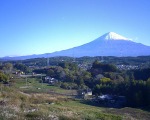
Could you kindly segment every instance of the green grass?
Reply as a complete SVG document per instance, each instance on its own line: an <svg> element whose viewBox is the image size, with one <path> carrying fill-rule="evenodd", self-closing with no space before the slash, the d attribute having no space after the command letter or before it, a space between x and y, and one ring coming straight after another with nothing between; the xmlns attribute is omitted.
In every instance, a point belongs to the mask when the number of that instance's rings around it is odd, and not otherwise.
<svg viewBox="0 0 150 120"><path fill-rule="evenodd" d="M59 118L59 120L130 120L134 119L139 120L145 119L143 120L149 120L150 118L150 113L139 109L131 108L113 109L93 106L89 105L84 102L80 100L72 99L65 96L54 95L43 93L37 93L27 94L20 92L18 88L16 89L12 87L7 87L3 86L3 91L0 92L0 100L4 100L6 104L5 103L5 107L2 105L0 105L0 119L6 119L4 120L11 119L17 119L22 120L26 119L27 120L42 119L47 120L57 118ZM18 82L18 87L22 86L22 82L20 85ZM25 112L25 111L29 111L30 112ZM10 116L10 118L7 117ZM34 111L31 110L36 110Z"/></svg>
<svg viewBox="0 0 150 120"><path fill-rule="evenodd" d="M14 87L19 89L24 92L31 93L41 93L45 92L43 93L53 92L61 94L71 94L75 91L71 90L66 90L56 86L52 86L46 83L42 83L38 82L41 80L38 78L27 78L27 81L26 78L18 78L20 79L16 79L14 85Z"/></svg>
<svg viewBox="0 0 150 120"><path fill-rule="evenodd" d="M119 115L116 115L103 113L104 108L96 107L84 104L83 104L78 100L71 101L73 100L69 101L66 101L55 104L53 106L49 106L49 110L50 108L52 112L54 109L56 113L57 112L60 116L61 114L60 119L72 120L70 119L75 120L81 119L88 120L120 120L123 118Z"/></svg>
<svg viewBox="0 0 150 120"><path fill-rule="evenodd" d="M105 112L108 113L119 115L122 115L124 119L129 120L127 119L132 120L132 119L139 120L150 120L150 112L135 108L131 108L127 107L126 108L116 109L105 109Z"/></svg>
<svg viewBox="0 0 150 120"><path fill-rule="evenodd" d="M47 120L56 118L60 120L130 120L134 119L139 120L145 119L143 120L149 120L150 118L150 113L139 109L131 108L127 108L117 109L98 107L90 105L86 102L84 101L71 98L68 98L68 96L66 96L55 94L53 95L50 93L47 94L48 91L54 91L58 93L68 94L72 92L71 90L65 90L55 86L50 86L44 82L43 85L38 81L41 79L35 78L28 78L27 86L29 87L25 88L21 88L25 86L26 86L26 79L22 78L17 78L19 79L16 79L12 87L7 87L3 86L3 88L1 92L0 93L0 99L1 101L5 101L5 107L1 105L0 106L0 119L18 119L22 120L27 119L27 120L42 119ZM10 118L7 117L7 115L10 115ZM30 111L32 112L23 112L25 111ZM42 89L37 89L37 88L41 88ZM31 110L35 110L36 111L31 111Z"/></svg>

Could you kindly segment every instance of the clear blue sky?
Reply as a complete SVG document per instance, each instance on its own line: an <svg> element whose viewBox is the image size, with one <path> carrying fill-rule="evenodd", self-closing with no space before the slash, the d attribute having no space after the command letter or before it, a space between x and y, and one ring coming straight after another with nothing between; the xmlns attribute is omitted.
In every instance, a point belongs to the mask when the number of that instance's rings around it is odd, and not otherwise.
<svg viewBox="0 0 150 120"><path fill-rule="evenodd" d="M132 38L134 41L142 43L150 46L150 0L0 0L0 53L0 57L7 56L15 56L35 54L49 53L78 46L89 42L106 33L112 31L122 35L128 38Z"/></svg>

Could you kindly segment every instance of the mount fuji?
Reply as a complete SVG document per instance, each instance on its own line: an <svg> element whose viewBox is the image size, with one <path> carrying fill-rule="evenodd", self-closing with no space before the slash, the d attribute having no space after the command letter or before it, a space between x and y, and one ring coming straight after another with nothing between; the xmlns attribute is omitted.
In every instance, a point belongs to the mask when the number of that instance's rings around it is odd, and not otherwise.
<svg viewBox="0 0 150 120"><path fill-rule="evenodd" d="M65 50L57 52L55 52L48 55L51 56L72 56L76 57L89 56L122 56L143 56L150 55L150 46L142 45L144 44L134 42L129 39L118 34L113 32L109 32L94 40L93 41L80 46Z"/></svg>
<svg viewBox="0 0 150 120"><path fill-rule="evenodd" d="M91 57L96 56L116 56L120 57L133 56L145 56L150 55L150 46L147 46L140 43L133 42L132 40L122 36L118 34L113 32L109 32L94 40L88 43L69 49L56 52L43 54L37 55L22 56L16 57L10 57L4 58L2 59L13 60L20 60L34 58L47 57L64 56L76 57L91 56Z"/></svg>

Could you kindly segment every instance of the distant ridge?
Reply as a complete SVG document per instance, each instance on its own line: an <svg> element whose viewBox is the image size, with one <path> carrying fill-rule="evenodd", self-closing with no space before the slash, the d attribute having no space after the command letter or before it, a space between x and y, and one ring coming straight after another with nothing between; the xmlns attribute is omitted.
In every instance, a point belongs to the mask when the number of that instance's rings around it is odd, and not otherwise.
<svg viewBox="0 0 150 120"><path fill-rule="evenodd" d="M142 45L144 44L134 42L127 38L114 32L108 32L100 37L88 43L69 49L56 52L43 54L38 55L34 55L15 57L8 57L7 56L7 60L20 60L34 58L48 57L63 56L77 57L90 56L90 57L97 56L119 56L123 57L130 56L149 56L150 54L150 46ZM6 59L6 58L1 58L1 60L4 59L2 60Z"/></svg>

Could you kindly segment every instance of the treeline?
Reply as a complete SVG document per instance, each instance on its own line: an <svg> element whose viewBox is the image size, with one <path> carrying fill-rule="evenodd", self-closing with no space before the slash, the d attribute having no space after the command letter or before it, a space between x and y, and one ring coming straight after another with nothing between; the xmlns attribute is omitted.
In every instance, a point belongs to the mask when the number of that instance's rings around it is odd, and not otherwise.
<svg viewBox="0 0 150 120"><path fill-rule="evenodd" d="M85 70L81 69L78 65L74 63L64 62L59 62L58 66L42 69L36 70L33 72L40 73L44 73L51 77L53 77L59 80L59 83L60 87L67 89L82 89L91 88L93 92L95 95L108 94L124 96L126 96L127 100L127 105L132 107L149 106L150 104L150 76L149 71L150 69L144 69L132 71L121 71L117 69L115 65L109 64L105 64L98 61L95 61L92 65L92 66L89 70Z"/></svg>
<svg viewBox="0 0 150 120"><path fill-rule="evenodd" d="M65 62L61 62L57 65L59 66L55 66L47 68L34 70L35 73L40 73L38 74L42 73L47 75L48 76L58 79L60 84L60 87L68 89L79 89L79 88L83 89L88 87L85 83L86 81L90 81L91 77L91 74L87 71L84 70L79 67L78 66L78 65L74 63Z"/></svg>
<svg viewBox="0 0 150 120"><path fill-rule="evenodd" d="M122 96L126 96L127 100L127 105L130 106L137 107L146 106L150 106L150 67L148 67L148 61L147 63L147 67L136 70L121 70L117 69L116 65L105 62L102 63L99 61L100 57L95 57L95 58L99 59L94 61L94 58L89 57L77 58L78 62L73 62L74 59L70 57L60 57L56 58L51 58L51 63L53 60L53 65L49 67L40 67L36 69L31 70L30 65L41 65L43 59L43 64L47 62L45 58L37 59L26 60L21 62L3 63L0 67L0 82L4 83L8 83L10 81L12 70L16 71L17 70L24 71L22 72L29 73L34 72L39 74L43 73L58 80L57 86L59 86L66 89L84 89L88 88L92 89L93 93L93 94L97 95L106 94L118 95ZM143 57L127 58L127 56L125 60L124 58L124 62L130 60L134 61L136 63L140 62L144 62L144 60L148 60L150 57ZM90 65L92 66L88 69L83 69L79 65L80 63L84 63L88 64L90 60L91 61L93 61L94 62ZM110 57L106 57L106 58L112 61L116 59L120 59L122 60L123 58ZM141 58L145 58L142 61Z"/></svg>
<svg viewBox="0 0 150 120"><path fill-rule="evenodd" d="M121 95L126 96L127 100L127 105L130 106L134 107L145 106L149 106L150 104L150 68L137 70L131 71L120 71L115 68L115 66L111 65L108 64L108 65L103 64L97 61L95 62L94 62L92 67L91 70L90 70L93 76L91 77L96 78L97 76L101 76L101 77L97 82L95 78L93 83L95 83L92 89L94 93L99 95L102 94L106 94ZM103 78L102 76L103 74ZM90 84L92 84L91 82Z"/></svg>
<svg viewBox="0 0 150 120"><path fill-rule="evenodd" d="M6 84L9 83L9 82L11 78L11 72L13 68L13 65L10 63L6 63L2 65L0 65L0 83Z"/></svg>
<svg viewBox="0 0 150 120"><path fill-rule="evenodd" d="M103 57L103 62L108 64L112 63L110 64L121 65L136 65L140 67L141 68L146 68L150 67L150 56L146 56L130 57L120 57L106 56L100 57L102 56L92 57L84 57L76 58L63 56L61 57L50 57L49 60L49 65L53 66L58 65L59 62L63 61L67 62L71 62L75 61L78 64L92 64L96 59L98 60L102 60ZM14 64L19 63L23 64L29 67L30 66L36 66L40 67L47 66L47 58L36 58L32 59L22 60L14 61L10 61L8 62ZM7 63L8 61L0 61L2 63Z"/></svg>
<svg viewBox="0 0 150 120"><path fill-rule="evenodd" d="M2 83L7 84L12 82L13 74L14 74L18 71L20 71L26 74L33 72L32 71L29 67L23 64L19 63L14 64L10 63L6 62L8 63L5 63L1 65L0 66L0 83Z"/></svg>

